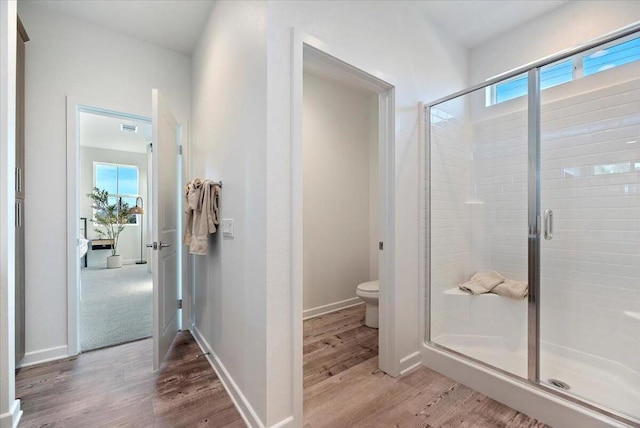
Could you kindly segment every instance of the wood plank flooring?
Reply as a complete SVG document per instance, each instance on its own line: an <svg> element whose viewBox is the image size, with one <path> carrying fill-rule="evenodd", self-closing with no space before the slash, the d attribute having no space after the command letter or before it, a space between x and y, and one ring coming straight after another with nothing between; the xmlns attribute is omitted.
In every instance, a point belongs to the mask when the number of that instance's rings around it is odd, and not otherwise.
<svg viewBox="0 0 640 428"><path fill-rule="evenodd" d="M309 320L304 322L304 407L305 427L404 427L470 427L477 428L514 427L543 428L547 426L425 367L420 367L401 377L393 378L378 370L377 352L378 346L377 330L364 327L365 305L361 305Z"/></svg>
<svg viewBox="0 0 640 428"><path fill-rule="evenodd" d="M243 421L216 375L189 332L181 332L175 340L166 361L157 373L152 373L152 340L143 340L115 347L82 354L76 357L20 370L16 377L16 392L24 412L19 428L36 427L138 427L245 427Z"/></svg>
<svg viewBox="0 0 640 428"><path fill-rule="evenodd" d="M243 427L244 423L229 397L189 332L182 332L175 340L169 355L160 371L151 373L151 340L145 340L83 354L76 357L20 370L16 378L17 397L21 399L24 413L19 427L137 427ZM304 321L304 405L305 427L351 428L404 427L545 428L545 425L427 368L420 367L399 378L393 378L378 370L378 331L364 326L364 305Z"/></svg>

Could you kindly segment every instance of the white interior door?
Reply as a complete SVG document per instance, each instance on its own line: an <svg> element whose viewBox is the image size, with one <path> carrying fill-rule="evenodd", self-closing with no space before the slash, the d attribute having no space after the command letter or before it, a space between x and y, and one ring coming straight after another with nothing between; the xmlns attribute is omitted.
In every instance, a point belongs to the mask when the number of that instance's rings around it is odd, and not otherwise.
<svg viewBox="0 0 640 428"><path fill-rule="evenodd" d="M179 275L177 251L179 245L178 226L178 164L178 147L180 143L180 126L162 99L157 89L152 89L152 177L152 241L153 289L154 304L153 309L153 345L154 351L153 366L154 370L158 369L168 350L178 330L178 295Z"/></svg>

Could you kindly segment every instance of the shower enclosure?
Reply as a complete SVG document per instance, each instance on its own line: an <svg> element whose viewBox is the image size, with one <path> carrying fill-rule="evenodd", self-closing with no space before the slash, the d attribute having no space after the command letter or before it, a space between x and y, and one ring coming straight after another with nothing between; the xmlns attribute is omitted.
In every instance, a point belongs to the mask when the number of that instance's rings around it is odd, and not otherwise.
<svg viewBox="0 0 640 428"><path fill-rule="evenodd" d="M548 394L556 395L622 422L640 424L640 36L638 24L588 44L432 103L426 107L426 173L425 224L426 345L517 379ZM478 272L495 272L505 279L528 286L528 294L521 299L491 293L472 295L458 288Z"/></svg>

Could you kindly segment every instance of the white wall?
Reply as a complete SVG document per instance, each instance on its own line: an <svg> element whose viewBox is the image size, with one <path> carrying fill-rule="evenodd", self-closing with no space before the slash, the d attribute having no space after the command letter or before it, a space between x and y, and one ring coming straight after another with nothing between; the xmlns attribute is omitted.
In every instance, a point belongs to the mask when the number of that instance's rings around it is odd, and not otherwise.
<svg viewBox="0 0 640 428"><path fill-rule="evenodd" d="M190 64L187 56L180 54L73 19L21 2L19 6L20 16L31 39L26 46L26 221L26 361L36 362L43 358L64 356L67 352L67 291L66 252L62 250L66 241L66 123L65 94L89 105L149 117L151 116L151 88L159 88L179 121L186 124L189 119Z"/></svg>
<svg viewBox="0 0 640 428"><path fill-rule="evenodd" d="M243 405L250 404L260 424L270 426L280 422L301 425L301 421L293 421L294 406L293 349L293 316L291 301L291 168L290 160L291 92L291 28L295 27L335 47L360 63L393 77L396 86L396 246L398 254L396 265L391 267L396 273L396 315L394 335L397 347L394 359L400 367L400 360L418 350L418 235L418 101L436 98L466 86L467 52L434 28L411 2L307 2L303 1L243 2L216 2L206 30L194 54L192 97L193 124L192 175L224 180L221 207L223 217L234 217L236 224L236 239L227 241L214 236L210 256L196 259L196 324L245 399Z"/></svg>
<svg viewBox="0 0 640 428"><path fill-rule="evenodd" d="M398 372L418 361L419 337L419 163L418 102L437 98L463 88L467 83L467 52L432 25L413 2L382 1L336 2L274 1L267 3L268 21L268 80L267 225L267 355L268 425L284 420L292 414L296 379L292 378L292 331L294 323L291 301L291 178L290 149L292 100L291 95L291 31L292 27L317 39L339 56L368 69L375 70L395 83L395 201L395 265L388 267L395 273L394 328L388 334L394 338L393 364Z"/></svg>
<svg viewBox="0 0 640 428"><path fill-rule="evenodd" d="M15 237L15 219L14 215L15 189L14 175L15 167L15 121L16 115L15 102L16 80L16 1L0 1L0 91L1 95L0 100L0 238L0 299L0 428L13 428L20 418L20 408L19 401L15 400L15 288L14 279L15 263L14 259Z"/></svg>
<svg viewBox="0 0 640 428"><path fill-rule="evenodd" d="M303 217L304 249L304 305L305 315L323 311L321 307L349 300L343 304L357 304L356 285L370 280L370 229L371 213L370 198L371 176L377 177L377 164L374 171L370 171L370 97L377 99L377 94L373 94L309 73L304 73L303 153L304 187ZM377 142L377 128L374 135Z"/></svg>
<svg viewBox="0 0 640 428"><path fill-rule="evenodd" d="M139 193L146 205L148 201L147 182L147 171L148 155L144 153L102 149L93 147L80 146L80 165L81 169L80 180L80 217L87 217L87 239L100 239L91 221L93 215L92 202L86 195L92 192L94 181L94 162L99 162L138 166ZM140 260L140 245L140 224L126 225L119 237L118 252L122 257L124 263L132 263ZM88 267L106 267L106 257L111 255L111 250L91 250L91 244L87 255ZM148 219L145 212L143 219L144 228L142 245L150 241L146 240ZM147 258L147 249L143 247L143 259ZM148 214L148 206L145 206Z"/></svg>
<svg viewBox="0 0 640 428"><path fill-rule="evenodd" d="M193 55L191 176L223 181L220 204L221 217L234 219L235 239L223 239L219 232L210 238L209 256L194 256L195 335L209 348L227 384L233 385L234 396L254 427L266 423L267 330L266 319L266 131L266 6L264 2L234 2L215 2L209 21Z"/></svg>
<svg viewBox="0 0 640 428"><path fill-rule="evenodd" d="M505 34L500 35L470 51L470 83L475 84L515 68L581 44L640 20L640 2L632 0L621 1L595 0L593 1L571 1Z"/></svg>

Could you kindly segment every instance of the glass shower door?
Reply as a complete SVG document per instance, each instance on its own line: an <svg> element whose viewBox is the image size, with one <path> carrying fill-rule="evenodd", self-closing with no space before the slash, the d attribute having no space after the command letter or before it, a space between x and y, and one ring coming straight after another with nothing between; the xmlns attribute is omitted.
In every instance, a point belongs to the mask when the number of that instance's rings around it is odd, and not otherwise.
<svg viewBox="0 0 640 428"><path fill-rule="evenodd" d="M527 246L528 156L527 95L526 74L512 79L501 95L516 97L499 106L486 105L487 90L483 88L431 107L429 121L430 143L428 151L430 196L429 200L430 242L429 260L430 342L506 372L525 378L527 374L527 311L526 286L528 267Z"/></svg>
<svg viewBox="0 0 640 428"><path fill-rule="evenodd" d="M640 81L639 65L635 62L601 74L593 74L562 85L562 90L546 90L541 92L540 149L540 210L542 225L540 242L539 337L539 376L541 384L633 418L640 418ZM587 66L591 56L578 58ZM597 55L602 56L607 52L601 49Z"/></svg>

